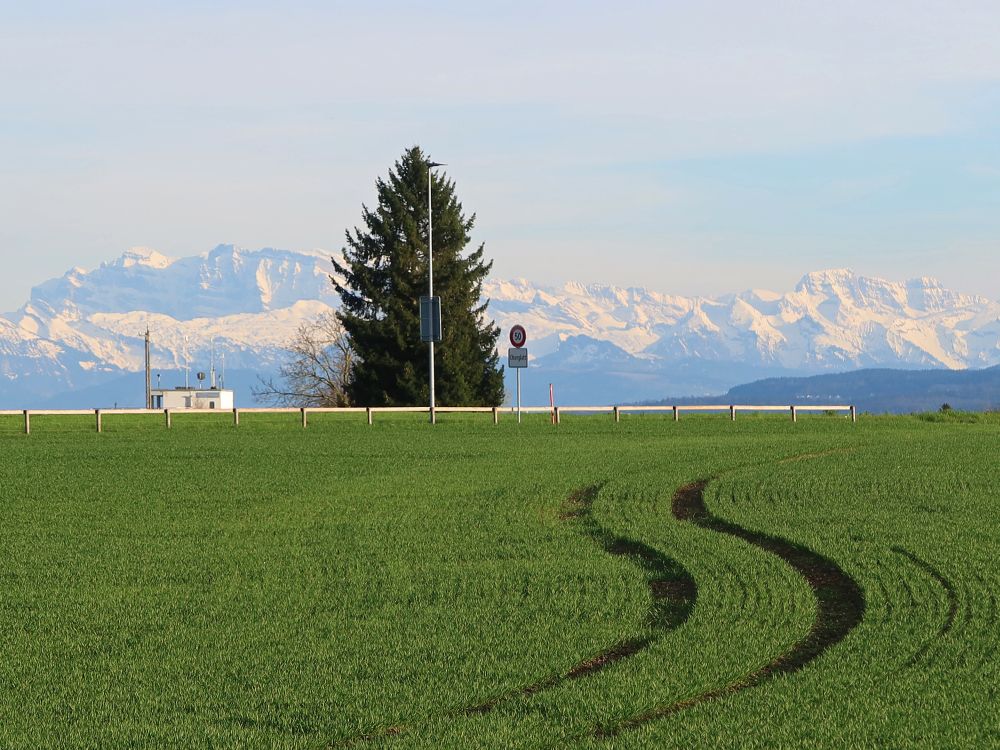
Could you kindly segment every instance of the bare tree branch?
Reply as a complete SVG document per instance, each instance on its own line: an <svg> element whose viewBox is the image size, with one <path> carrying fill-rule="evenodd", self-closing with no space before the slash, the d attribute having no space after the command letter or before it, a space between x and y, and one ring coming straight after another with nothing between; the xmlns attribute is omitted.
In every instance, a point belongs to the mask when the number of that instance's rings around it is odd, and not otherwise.
<svg viewBox="0 0 1000 750"><path fill-rule="evenodd" d="M350 405L346 391L354 359L348 336L335 313L328 312L301 325L287 348L289 360L278 368L279 382L259 377L257 386L251 389L257 402L280 406L305 407L340 407Z"/></svg>

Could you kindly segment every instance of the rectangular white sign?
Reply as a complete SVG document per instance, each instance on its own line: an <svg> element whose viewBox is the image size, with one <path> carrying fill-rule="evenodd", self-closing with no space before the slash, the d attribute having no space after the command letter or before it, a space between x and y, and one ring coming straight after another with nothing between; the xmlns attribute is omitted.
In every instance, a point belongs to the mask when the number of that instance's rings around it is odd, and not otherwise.
<svg viewBox="0 0 1000 750"><path fill-rule="evenodd" d="M508 367L513 369L520 368L526 368L528 365L528 352L526 347L519 347L517 348L508 348Z"/></svg>

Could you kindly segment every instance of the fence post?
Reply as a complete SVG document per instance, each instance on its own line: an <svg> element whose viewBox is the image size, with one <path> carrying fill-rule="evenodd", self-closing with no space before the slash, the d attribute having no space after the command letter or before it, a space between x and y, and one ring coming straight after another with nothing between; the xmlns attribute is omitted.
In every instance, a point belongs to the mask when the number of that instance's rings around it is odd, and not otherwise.
<svg viewBox="0 0 1000 750"><path fill-rule="evenodd" d="M616 406L613 409L613 416L615 424L620 422L620 413L619 408L620 407Z"/></svg>
<svg viewBox="0 0 1000 750"><path fill-rule="evenodd" d="M790 406L791 416L792 423L797 422L797 415L796 408L795 404Z"/></svg>
<svg viewBox="0 0 1000 750"><path fill-rule="evenodd" d="M679 410L678 406L674 405L672 408L673 417L673 421L677 422L678 420L679 422Z"/></svg>
<svg viewBox="0 0 1000 750"><path fill-rule="evenodd" d="M494 406L492 409L493 423L496 425L499 421L499 414L498 407Z"/></svg>
<svg viewBox="0 0 1000 750"><path fill-rule="evenodd" d="M370 407L366 407L367 419L368 426L373 424L373 415L372 408Z"/></svg>
<svg viewBox="0 0 1000 750"><path fill-rule="evenodd" d="M730 413L731 421L735 422L736 420L736 406L734 405L730 405L729 410L730 408Z"/></svg>
<svg viewBox="0 0 1000 750"><path fill-rule="evenodd" d="M238 427L240 422L239 421L239 412L238 408L234 408L233 411L233 418L234 426Z"/></svg>
<svg viewBox="0 0 1000 750"><path fill-rule="evenodd" d="M96 425L96 429L97 433L102 433L102 415L100 409L95 409Z"/></svg>
<svg viewBox="0 0 1000 750"><path fill-rule="evenodd" d="M560 424L560 407L556 406L554 409L554 424Z"/></svg>
<svg viewBox="0 0 1000 750"><path fill-rule="evenodd" d="M165 419L165 424L167 429L170 429L172 426L171 412L169 408L164 409Z"/></svg>
<svg viewBox="0 0 1000 750"><path fill-rule="evenodd" d="M30 435L31 428L30 421L30 410L23 410L24 422L24 435Z"/></svg>
<svg viewBox="0 0 1000 750"><path fill-rule="evenodd" d="M307 428L308 420L307 415L307 411L306 407L301 407L301 424L303 429Z"/></svg>
<svg viewBox="0 0 1000 750"><path fill-rule="evenodd" d="M852 422L852 423L856 423L857 421L857 415L856 408L853 404L850 407L850 414Z"/></svg>

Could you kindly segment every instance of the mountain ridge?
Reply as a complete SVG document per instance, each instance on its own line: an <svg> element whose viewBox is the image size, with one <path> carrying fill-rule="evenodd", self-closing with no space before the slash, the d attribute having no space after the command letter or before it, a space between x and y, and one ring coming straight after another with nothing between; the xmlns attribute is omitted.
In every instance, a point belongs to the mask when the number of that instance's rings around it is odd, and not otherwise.
<svg viewBox="0 0 1000 750"><path fill-rule="evenodd" d="M529 329L529 382L553 382L580 399L632 401L672 392L712 393L762 375L792 375L871 367L962 369L1000 364L1000 302L949 290L931 276L895 282L841 268L807 272L790 292L750 289L714 297L674 295L637 286L625 287L568 281L560 285L539 285L524 279L487 279L482 294L490 300L489 312L503 329L517 322ZM135 247L89 271L78 267L34 287L27 302L16 311L0 315L0 403L51 396L142 368L142 330L152 327L154 367L169 370L205 365L213 340L230 367L270 373L281 363L282 347L302 321L339 305L329 276L333 271L329 253L319 250L248 249L225 243L199 255L174 258L147 247ZM546 400L547 394L536 396L529 390L529 400Z"/></svg>

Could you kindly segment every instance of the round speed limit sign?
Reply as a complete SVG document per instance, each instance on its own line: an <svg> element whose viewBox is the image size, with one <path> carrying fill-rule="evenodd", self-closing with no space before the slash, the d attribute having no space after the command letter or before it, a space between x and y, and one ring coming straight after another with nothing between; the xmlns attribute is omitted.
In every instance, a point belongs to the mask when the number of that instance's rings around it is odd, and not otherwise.
<svg viewBox="0 0 1000 750"><path fill-rule="evenodd" d="M514 325L510 330L509 339L512 346L518 348L523 347L526 342L526 332L524 327L520 325Z"/></svg>

